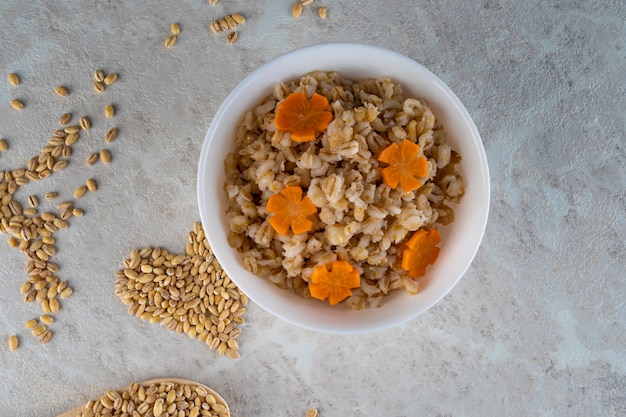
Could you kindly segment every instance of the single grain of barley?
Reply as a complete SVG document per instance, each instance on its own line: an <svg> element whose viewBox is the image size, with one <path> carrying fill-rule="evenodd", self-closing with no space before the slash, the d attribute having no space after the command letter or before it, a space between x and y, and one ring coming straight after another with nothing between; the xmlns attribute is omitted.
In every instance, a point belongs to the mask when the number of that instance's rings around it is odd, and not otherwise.
<svg viewBox="0 0 626 417"><path fill-rule="evenodd" d="M104 164L109 164L111 161L111 157L110 152L106 149L102 149L100 152L100 158Z"/></svg>
<svg viewBox="0 0 626 417"><path fill-rule="evenodd" d="M86 182L87 189L92 192L96 191L97 189L97 185L95 181L96 180L89 178Z"/></svg>
<svg viewBox="0 0 626 417"><path fill-rule="evenodd" d="M20 80L17 74L13 73L9 73L8 76L8 80L11 85L16 86L19 84L20 84Z"/></svg>
<svg viewBox="0 0 626 417"><path fill-rule="evenodd" d="M69 113L65 113L59 117L59 124L62 125L66 125L71 119L72 115Z"/></svg>
<svg viewBox="0 0 626 417"><path fill-rule="evenodd" d="M167 48L169 48L173 47L177 40L177 36L176 35L173 35L169 36L165 39L164 44Z"/></svg>
<svg viewBox="0 0 626 417"><path fill-rule="evenodd" d="M19 341L16 335L12 335L9 339L9 349L10 351L14 351L18 348L19 344Z"/></svg>
<svg viewBox="0 0 626 417"><path fill-rule="evenodd" d="M292 11L292 15L294 18L298 18L300 17L302 13L303 7L301 2L297 2L293 7Z"/></svg>
<svg viewBox="0 0 626 417"><path fill-rule="evenodd" d="M112 118L115 114L115 108L110 104L105 107L105 114L106 118Z"/></svg>
<svg viewBox="0 0 626 417"><path fill-rule="evenodd" d="M180 27L178 23L172 23L170 27L171 28L171 32L175 35L179 35L180 31Z"/></svg>
<svg viewBox="0 0 626 417"><path fill-rule="evenodd" d="M11 107L15 109L16 110L22 110L24 107L24 103L18 100L11 100L10 103Z"/></svg>
<svg viewBox="0 0 626 417"><path fill-rule="evenodd" d="M0 139L0 151L4 152L8 150L8 145L5 139Z"/></svg>
<svg viewBox="0 0 626 417"><path fill-rule="evenodd" d="M57 86L55 89L56 94L62 97L66 97L69 93L67 88L63 86Z"/></svg>
<svg viewBox="0 0 626 417"><path fill-rule="evenodd" d="M81 128L86 131L90 130L91 126L91 122L89 118L85 116L83 116L82 118L81 116L79 123Z"/></svg>
<svg viewBox="0 0 626 417"><path fill-rule="evenodd" d="M83 185L84 186L79 186L74 192L73 194L74 198L79 198L83 196L86 192L87 191L87 187Z"/></svg>
<svg viewBox="0 0 626 417"><path fill-rule="evenodd" d="M86 165L90 166L96 163L98 159L98 154L96 153L91 153L87 156L86 161Z"/></svg>

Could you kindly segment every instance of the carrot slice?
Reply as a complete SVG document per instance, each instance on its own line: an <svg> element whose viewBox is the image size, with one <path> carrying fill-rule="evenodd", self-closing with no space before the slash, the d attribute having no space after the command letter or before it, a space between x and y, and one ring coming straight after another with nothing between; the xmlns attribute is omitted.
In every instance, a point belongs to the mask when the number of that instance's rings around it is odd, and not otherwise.
<svg viewBox="0 0 626 417"><path fill-rule="evenodd" d="M277 194L272 195L269 199L266 207L267 211L274 214L269 220L269 222L277 232L283 235L287 235L290 227L294 234L304 233L313 229L313 221L309 220L309 216L317 213L317 208L307 196L302 197L303 191L299 186L286 187Z"/></svg>
<svg viewBox="0 0 626 417"><path fill-rule="evenodd" d="M278 104L274 123L278 132L283 132L290 133L293 140L297 142L306 142L314 140L317 134L325 131L333 117L331 112L327 111L329 104L328 100L323 96L316 93L308 101L305 93L301 91L289 94L283 101Z"/></svg>
<svg viewBox="0 0 626 417"><path fill-rule="evenodd" d="M427 266L434 264L438 257L440 250L437 246L441 240L438 230L430 228L422 228L415 232L411 238L406 243L407 248L403 252L402 262L401 265L408 275L414 278L418 278L425 275Z"/></svg>
<svg viewBox="0 0 626 417"><path fill-rule="evenodd" d="M330 305L335 305L352 294L351 289L360 287L360 275L357 269L352 266L348 261L335 261L328 265L319 265L314 268L309 285L310 292L312 297L322 300L328 299Z"/></svg>
<svg viewBox="0 0 626 417"><path fill-rule="evenodd" d="M378 161L388 164L381 172L384 181L390 188L395 189L400 185L405 192L413 191L421 187L422 182L419 178L425 177L428 172L428 165L426 159L423 155L419 156L420 146L406 139L404 139L399 147L395 142L390 145L381 152L378 157Z"/></svg>

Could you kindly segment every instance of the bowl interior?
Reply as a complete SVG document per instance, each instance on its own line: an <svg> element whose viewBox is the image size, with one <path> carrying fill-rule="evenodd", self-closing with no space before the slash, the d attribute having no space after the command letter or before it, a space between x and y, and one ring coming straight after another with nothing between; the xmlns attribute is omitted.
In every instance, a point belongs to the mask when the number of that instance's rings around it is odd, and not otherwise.
<svg viewBox="0 0 626 417"><path fill-rule="evenodd" d="M489 206L489 176L486 158L479 133L463 105L449 88L437 77L421 65L407 57L389 50L360 44L333 43L316 45L292 51L265 64L245 78L228 96L216 114L207 133L200 157L198 175L198 195L201 218L209 241L218 260L234 282L257 304L274 315L290 323L316 331L339 334L363 333L384 329L410 320L431 307L451 290L468 268L480 244L486 224ZM400 290L388 296L380 308L356 311L341 305L332 307L317 300L304 299L289 291L281 290L267 280L253 275L244 268L239 253L228 245L227 234L229 229L225 213L228 203L223 187L225 180L223 159L234 147L234 131L244 112L261 102L271 91L273 85L282 81L296 79L313 70L338 71L343 77L356 78L389 76L402 85L405 97L425 98L438 119L442 121L450 144L463 158L459 168L465 180L466 190L461 203L455 207L456 220L450 225L440 229L442 236L439 259L427 271L427 275L420 279L420 293L412 297Z"/></svg>

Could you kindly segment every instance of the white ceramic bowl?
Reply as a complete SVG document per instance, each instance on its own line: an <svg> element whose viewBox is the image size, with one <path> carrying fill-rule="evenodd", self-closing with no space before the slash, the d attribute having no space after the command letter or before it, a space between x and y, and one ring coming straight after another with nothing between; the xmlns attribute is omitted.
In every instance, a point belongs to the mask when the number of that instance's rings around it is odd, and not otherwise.
<svg viewBox="0 0 626 417"><path fill-rule="evenodd" d="M407 57L392 51L367 45L344 43L331 43L311 46L289 52L263 65L240 82L224 101L212 121L204 142L199 162L197 183L200 214L208 239L218 260L231 278L255 303L275 316L295 325L316 331L338 334L357 334L380 330L406 322L424 312L444 297L463 276L473 259L482 239L488 216L490 192L488 165L479 133L464 106L450 89L437 77L421 65ZM460 204L455 209L456 219L451 225L441 228L442 239L440 254L436 263L428 268L426 276L420 279L420 292L412 297L400 289L387 297L380 308L355 311L344 305L329 306L326 302L303 298L289 291L280 289L266 279L256 276L244 269L239 252L229 246L227 239L228 226L226 217L227 199L222 186L225 182L224 157L233 149L235 128L245 111L252 108L270 93L274 83L295 79L313 70L339 71L342 76L355 79L370 77L388 76L402 84L405 97L426 98L436 117L443 122L450 144L463 158L459 166L466 183L466 192Z"/></svg>

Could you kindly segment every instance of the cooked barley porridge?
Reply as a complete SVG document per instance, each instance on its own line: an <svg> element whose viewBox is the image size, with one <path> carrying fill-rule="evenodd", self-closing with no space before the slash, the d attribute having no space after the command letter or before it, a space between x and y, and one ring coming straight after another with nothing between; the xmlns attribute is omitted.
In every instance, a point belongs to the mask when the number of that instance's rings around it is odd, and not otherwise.
<svg viewBox="0 0 626 417"><path fill-rule="evenodd" d="M403 96L402 86L387 77L352 80L344 78L337 72L312 72L292 82L279 83L259 105L244 114L235 134L236 148L225 160L226 181L225 190L230 202L226 213L230 224L229 243L241 253L245 267L253 273L304 297L326 298L318 294L321 288L331 304L346 303L355 309L379 306L386 294L401 288L412 294L418 293L418 274L411 272L434 262L438 254L439 227L455 220L452 204L460 201L464 192L463 180L456 167L462 158L447 144L445 131L424 100ZM348 273L358 281L344 288L327 288L333 277L346 277Z"/></svg>

